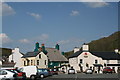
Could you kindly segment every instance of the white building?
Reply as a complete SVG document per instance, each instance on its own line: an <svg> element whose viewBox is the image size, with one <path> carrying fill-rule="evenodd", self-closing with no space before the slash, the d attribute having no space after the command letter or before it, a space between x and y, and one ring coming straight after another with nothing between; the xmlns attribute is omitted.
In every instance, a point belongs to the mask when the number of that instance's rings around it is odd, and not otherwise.
<svg viewBox="0 0 120 80"><path fill-rule="evenodd" d="M15 64L14 68L15 67L21 67L22 65L22 59L21 58L24 54L19 51L19 48L16 48L12 50L12 53L9 57L9 62L14 62Z"/></svg>
<svg viewBox="0 0 120 80"><path fill-rule="evenodd" d="M115 68L116 73L117 71L117 70L120 65L120 55L118 53L114 52L89 52L89 46L85 44L84 44L82 48L82 51L78 51L74 53L74 54L69 57L69 62L70 66L71 66L77 71L75 72L80 71L82 71L80 72L84 71L89 68L93 69L94 71L98 71L98 69L102 70L103 68L108 66L112 68Z"/></svg>
<svg viewBox="0 0 120 80"><path fill-rule="evenodd" d="M46 56L43 52L37 51L39 52L27 52L22 58L22 66L27 66L34 65L38 67L39 68L48 68L48 59L47 54Z"/></svg>

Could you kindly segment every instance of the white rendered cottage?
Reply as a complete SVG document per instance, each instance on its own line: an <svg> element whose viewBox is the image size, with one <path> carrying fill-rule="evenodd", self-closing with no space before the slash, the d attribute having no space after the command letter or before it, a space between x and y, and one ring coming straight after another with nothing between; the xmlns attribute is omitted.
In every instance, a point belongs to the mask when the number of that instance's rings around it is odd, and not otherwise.
<svg viewBox="0 0 120 80"><path fill-rule="evenodd" d="M33 65L38 67L39 68L48 68L48 59L47 55L46 55L41 51L35 51L31 52L27 52L23 57L22 55L22 66L32 66Z"/></svg>
<svg viewBox="0 0 120 80"><path fill-rule="evenodd" d="M15 64L14 68L15 67L21 67L22 65L22 59L21 58L24 54L19 51L19 48L16 48L12 50L12 53L9 57L9 62L14 62Z"/></svg>
<svg viewBox="0 0 120 80"><path fill-rule="evenodd" d="M94 71L98 71L98 67L99 68L101 72L103 68L108 66L115 69L115 72L117 72L117 71L120 66L120 54L119 54L115 52L89 52L89 46L85 44L84 44L82 48L82 51L75 51L75 53L69 57L69 62L70 66L71 66L77 71L75 72L80 71L82 72L89 68L93 69Z"/></svg>

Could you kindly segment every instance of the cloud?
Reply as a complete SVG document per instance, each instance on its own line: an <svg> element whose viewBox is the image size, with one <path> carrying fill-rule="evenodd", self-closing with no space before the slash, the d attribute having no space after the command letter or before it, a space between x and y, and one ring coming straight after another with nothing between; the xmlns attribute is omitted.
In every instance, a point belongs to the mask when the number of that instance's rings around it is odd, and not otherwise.
<svg viewBox="0 0 120 80"><path fill-rule="evenodd" d="M72 16L76 16L79 15L79 11L75 10L71 10L73 11L69 14Z"/></svg>
<svg viewBox="0 0 120 80"><path fill-rule="evenodd" d="M27 39L22 39L20 40L19 41L19 42L23 43L27 43L31 42Z"/></svg>
<svg viewBox="0 0 120 80"><path fill-rule="evenodd" d="M110 5L108 3L102 0L78 0L82 2L89 7L93 8L97 8L104 7Z"/></svg>
<svg viewBox="0 0 120 80"><path fill-rule="evenodd" d="M71 39L67 40L61 40L56 43L61 44L62 44L62 45L74 43L79 43L85 40L74 38Z"/></svg>
<svg viewBox="0 0 120 80"><path fill-rule="evenodd" d="M35 38L36 39L41 41L45 41L48 40L49 36L48 34L41 34L41 35Z"/></svg>
<svg viewBox="0 0 120 80"><path fill-rule="evenodd" d="M98 8L108 6L109 4L105 2L85 2L87 3L83 3L92 8Z"/></svg>
<svg viewBox="0 0 120 80"><path fill-rule="evenodd" d="M5 33L0 33L0 44L8 43L12 41Z"/></svg>
<svg viewBox="0 0 120 80"><path fill-rule="evenodd" d="M27 14L35 18L36 19L41 19L42 16L40 14L36 13L31 13L27 12Z"/></svg>
<svg viewBox="0 0 120 80"><path fill-rule="evenodd" d="M13 15L16 13L12 7L6 3L2 2L0 2L0 16L4 16Z"/></svg>

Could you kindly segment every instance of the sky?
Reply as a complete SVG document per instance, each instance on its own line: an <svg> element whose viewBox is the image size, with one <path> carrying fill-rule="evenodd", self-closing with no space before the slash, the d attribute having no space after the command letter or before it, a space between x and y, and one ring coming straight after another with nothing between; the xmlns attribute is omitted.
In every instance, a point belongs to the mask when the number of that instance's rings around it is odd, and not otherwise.
<svg viewBox="0 0 120 80"><path fill-rule="evenodd" d="M45 45L45 47L53 47L57 44L61 45L60 46L60 51L64 51L64 52L73 50L75 46L76 47L81 47L83 43L88 43L94 40L100 39L100 38L109 36L110 35L117 31L118 31L118 3L116 2L3 2L2 5L2 15L0 13L0 18L2 17L2 31L0 34L0 41L2 38L2 42L1 47L7 48L11 48L12 49L16 47L19 47L21 52L25 53L31 51L35 50L35 42L39 42L40 46L43 42Z"/></svg>

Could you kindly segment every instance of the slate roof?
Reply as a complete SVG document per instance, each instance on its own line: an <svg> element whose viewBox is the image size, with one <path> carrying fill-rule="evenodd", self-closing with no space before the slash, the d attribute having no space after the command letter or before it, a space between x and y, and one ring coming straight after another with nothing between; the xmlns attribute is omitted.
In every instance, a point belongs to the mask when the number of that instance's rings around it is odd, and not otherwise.
<svg viewBox="0 0 120 80"><path fill-rule="evenodd" d="M76 51L78 52L74 53L68 57L71 58L76 57L80 55L83 51Z"/></svg>
<svg viewBox="0 0 120 80"><path fill-rule="evenodd" d="M48 52L47 55L49 60L52 61L66 62L68 61L66 57L62 55L60 51L54 48L46 48L44 49ZM23 58L32 57L36 57L40 52L28 52L21 57Z"/></svg>
<svg viewBox="0 0 120 80"><path fill-rule="evenodd" d="M11 62L4 62L2 65L2 67L14 67L15 63Z"/></svg>
<svg viewBox="0 0 120 80"><path fill-rule="evenodd" d="M104 60L120 60L120 54L113 52L89 52L92 54L98 57L100 57ZM79 51L75 53L68 57L71 58L78 57L83 51Z"/></svg>
<svg viewBox="0 0 120 80"><path fill-rule="evenodd" d="M90 52L94 55L100 57L105 60L120 60L120 54L113 52Z"/></svg>
<svg viewBox="0 0 120 80"><path fill-rule="evenodd" d="M68 61L66 57L62 55L60 51L54 48L46 48L46 49L48 53L47 54L48 58L50 61L54 61L67 62Z"/></svg>
<svg viewBox="0 0 120 80"><path fill-rule="evenodd" d="M23 58L32 57L36 57L40 52L28 52L21 57Z"/></svg>

